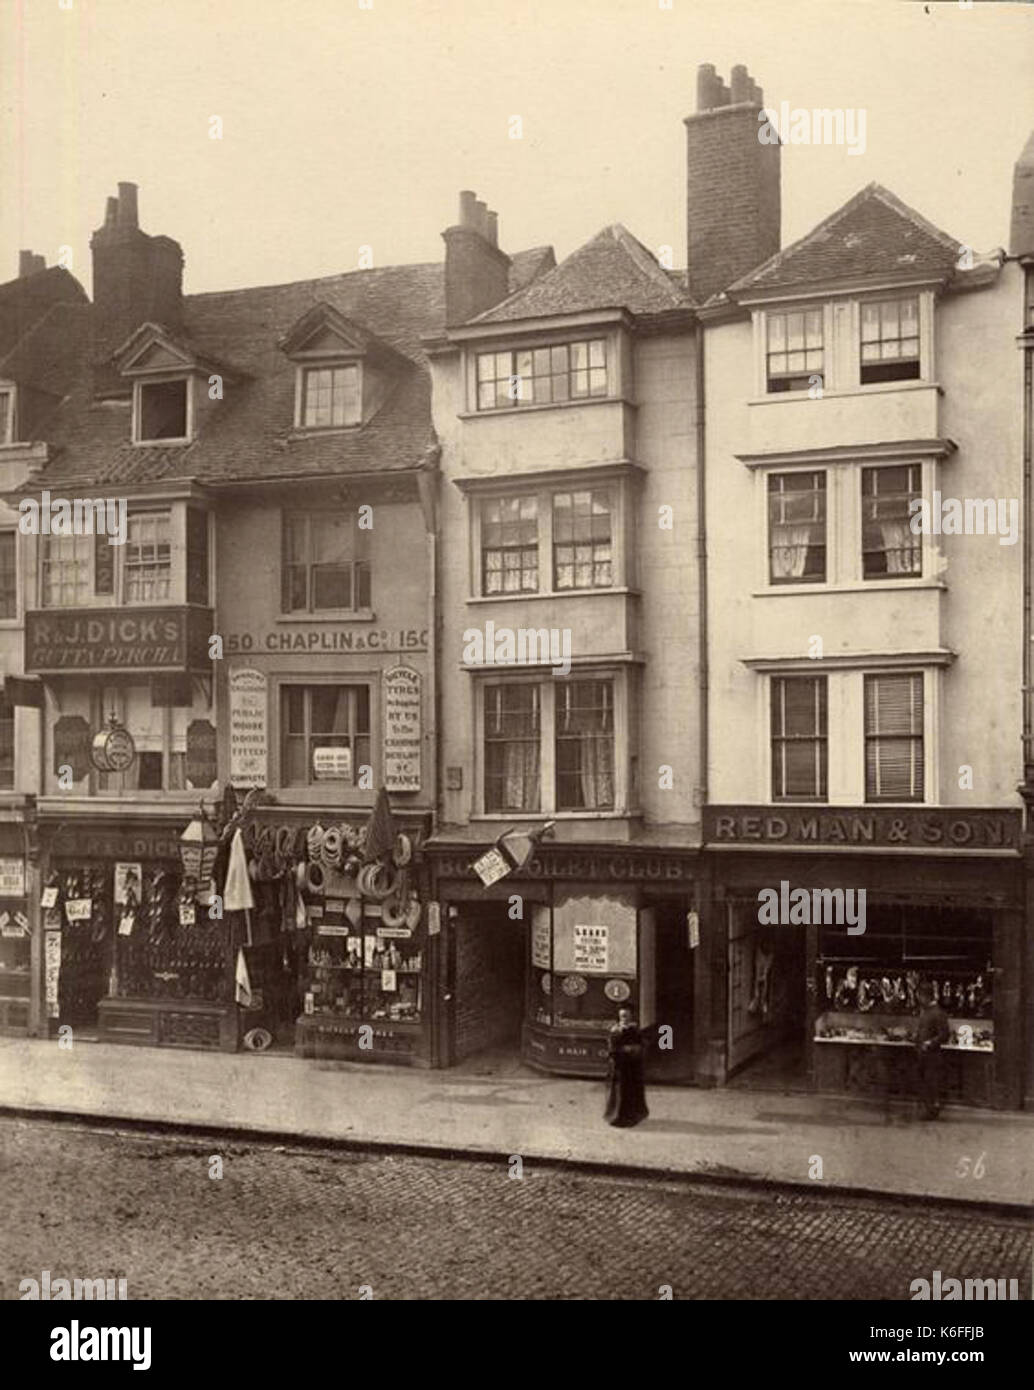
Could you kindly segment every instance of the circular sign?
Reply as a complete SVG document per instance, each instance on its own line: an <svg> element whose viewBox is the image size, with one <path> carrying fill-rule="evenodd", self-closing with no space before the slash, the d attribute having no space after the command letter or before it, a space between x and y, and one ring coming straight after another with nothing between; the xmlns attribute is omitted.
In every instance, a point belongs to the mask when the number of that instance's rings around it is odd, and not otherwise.
<svg viewBox="0 0 1034 1390"><path fill-rule="evenodd" d="M94 736L91 748L91 759L95 767L101 772L123 772L131 766L136 757L135 742L127 729L120 725L113 725Z"/></svg>
<svg viewBox="0 0 1034 1390"><path fill-rule="evenodd" d="M624 1002L630 997L630 988L627 981L619 979L607 980L604 990L606 997L613 1002Z"/></svg>
<svg viewBox="0 0 1034 1390"><path fill-rule="evenodd" d="M587 990L587 983L583 977L576 975L566 975L563 980L561 987L564 994L569 997L578 997L584 994Z"/></svg>

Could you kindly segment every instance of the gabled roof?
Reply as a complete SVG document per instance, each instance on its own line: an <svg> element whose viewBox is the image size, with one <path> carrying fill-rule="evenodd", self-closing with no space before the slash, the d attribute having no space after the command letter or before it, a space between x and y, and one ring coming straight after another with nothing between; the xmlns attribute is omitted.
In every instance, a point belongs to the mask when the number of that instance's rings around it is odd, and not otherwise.
<svg viewBox="0 0 1034 1390"><path fill-rule="evenodd" d="M688 301L649 250L619 224L608 226L555 267L493 308L472 319L473 325L501 323L621 307L639 316L688 307Z"/></svg>
<svg viewBox="0 0 1034 1390"><path fill-rule="evenodd" d="M867 186L805 236L729 286L728 294L740 299L751 291L766 292L779 289L884 276L947 278L956 267L964 247L876 182Z"/></svg>

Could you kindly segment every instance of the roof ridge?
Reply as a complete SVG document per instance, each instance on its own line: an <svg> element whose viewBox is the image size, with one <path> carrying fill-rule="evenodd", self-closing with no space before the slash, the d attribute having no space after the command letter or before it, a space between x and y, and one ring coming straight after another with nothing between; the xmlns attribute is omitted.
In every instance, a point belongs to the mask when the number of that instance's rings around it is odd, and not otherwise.
<svg viewBox="0 0 1034 1390"><path fill-rule="evenodd" d="M333 280L339 282L355 276L383 274L389 271L416 270L441 270L444 265L441 261L401 263L388 266L375 266L344 272L336 272L325 276L307 277L289 281L239 287L235 289L200 291L184 295L185 300L193 301L204 298L224 297L266 291L278 291L309 285L325 285Z"/></svg>

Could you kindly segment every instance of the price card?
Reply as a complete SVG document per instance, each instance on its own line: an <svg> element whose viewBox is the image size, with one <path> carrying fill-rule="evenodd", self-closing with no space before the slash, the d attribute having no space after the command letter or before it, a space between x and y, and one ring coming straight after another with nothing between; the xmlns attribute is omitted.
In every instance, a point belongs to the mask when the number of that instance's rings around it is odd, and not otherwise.
<svg viewBox="0 0 1034 1390"><path fill-rule="evenodd" d="M181 926L194 926L196 919L196 911L194 903L181 902L179 906L179 922Z"/></svg>
<svg viewBox="0 0 1034 1390"><path fill-rule="evenodd" d="M393 992L397 991L396 972L394 969L382 969L381 974L381 989L385 992Z"/></svg>
<svg viewBox="0 0 1034 1390"><path fill-rule="evenodd" d="M51 886L44 888L41 897L41 906L46 909L55 907L57 903L58 890L56 886Z"/></svg>
<svg viewBox="0 0 1034 1390"><path fill-rule="evenodd" d="M135 925L135 913L129 912L122 915L120 919L118 931L119 935L126 936L131 935Z"/></svg>
<svg viewBox="0 0 1034 1390"><path fill-rule="evenodd" d="M89 921L92 914L92 899L88 898L70 899L65 905L66 915L69 922L82 921Z"/></svg>

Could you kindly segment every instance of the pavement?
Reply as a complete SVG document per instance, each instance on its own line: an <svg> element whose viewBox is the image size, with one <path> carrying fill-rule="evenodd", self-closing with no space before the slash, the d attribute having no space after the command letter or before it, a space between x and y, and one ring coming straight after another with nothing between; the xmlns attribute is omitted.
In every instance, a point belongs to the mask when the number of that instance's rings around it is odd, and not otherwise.
<svg viewBox="0 0 1034 1390"><path fill-rule="evenodd" d="M946 1107L936 1122L920 1122L911 1103L892 1104L810 1093L654 1086L648 1089L649 1118L634 1129L613 1129L604 1122L602 1083L549 1077L511 1063L445 1071L301 1059L289 1054L228 1054L133 1047L76 1040L73 1047L21 1037L0 1039L0 1112L60 1114L220 1132L299 1138L369 1150L378 1148L469 1157L520 1156L525 1166L537 1160L660 1174L765 1182L998 1205L1034 1212L1034 1114Z"/></svg>

